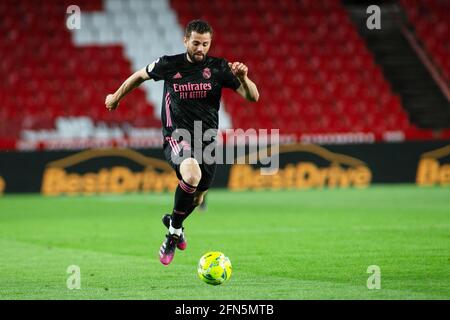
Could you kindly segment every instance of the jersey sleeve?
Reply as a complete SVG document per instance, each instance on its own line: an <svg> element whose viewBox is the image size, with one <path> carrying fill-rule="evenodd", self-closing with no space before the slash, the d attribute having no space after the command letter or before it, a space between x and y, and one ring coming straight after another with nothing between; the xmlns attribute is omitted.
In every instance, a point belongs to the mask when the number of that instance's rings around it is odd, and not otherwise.
<svg viewBox="0 0 450 320"><path fill-rule="evenodd" d="M237 77L232 73L227 61L224 59L222 59L221 64L222 82L222 86L233 90L237 90L240 86L241 84Z"/></svg>
<svg viewBox="0 0 450 320"><path fill-rule="evenodd" d="M147 64L146 71L150 78L156 81L163 80L164 80L168 69L168 60L166 56L162 56L153 62L148 65Z"/></svg>

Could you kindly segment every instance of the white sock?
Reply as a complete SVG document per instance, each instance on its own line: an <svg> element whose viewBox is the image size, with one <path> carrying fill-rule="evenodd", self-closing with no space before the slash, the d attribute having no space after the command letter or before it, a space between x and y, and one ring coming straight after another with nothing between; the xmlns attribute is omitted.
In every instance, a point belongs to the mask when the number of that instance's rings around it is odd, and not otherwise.
<svg viewBox="0 0 450 320"><path fill-rule="evenodd" d="M169 233L171 234L175 234L179 236L180 236L182 232L182 228L177 229L172 227L172 224L170 224L169 229Z"/></svg>

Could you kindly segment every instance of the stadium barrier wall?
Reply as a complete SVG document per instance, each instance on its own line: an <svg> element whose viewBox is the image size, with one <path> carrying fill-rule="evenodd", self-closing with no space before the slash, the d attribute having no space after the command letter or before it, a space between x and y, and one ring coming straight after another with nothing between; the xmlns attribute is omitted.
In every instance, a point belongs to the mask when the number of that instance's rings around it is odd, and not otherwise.
<svg viewBox="0 0 450 320"><path fill-rule="evenodd" d="M215 181L213 187L226 188L231 190L286 189L341 188L366 188L372 184L385 183L415 183L421 186L450 186L450 141L430 142L378 143L372 144L338 145L323 145L303 144L283 145L279 147L279 169L276 175L261 175L258 166L246 164L218 165ZM170 166L166 163L161 149L117 149L93 149L76 152L68 151L6 152L0 153L0 193L41 193L47 195L63 195L141 192L161 192L174 190L177 184L177 179Z"/></svg>

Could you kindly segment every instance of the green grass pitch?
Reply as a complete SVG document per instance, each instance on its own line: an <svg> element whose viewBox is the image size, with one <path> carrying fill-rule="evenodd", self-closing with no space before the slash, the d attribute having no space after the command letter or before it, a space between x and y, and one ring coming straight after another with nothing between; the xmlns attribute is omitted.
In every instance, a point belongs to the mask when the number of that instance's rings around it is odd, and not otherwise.
<svg viewBox="0 0 450 320"><path fill-rule="evenodd" d="M223 190L211 190L208 196L208 211L194 213L185 223L188 246L187 251L177 251L173 263L167 267L158 261L158 250L166 231L160 219L173 203L171 194L140 194L49 198L36 195L3 196L0 200L0 299L275 299L450 299L450 188L420 188L413 186L375 186L367 189L287 191L231 192ZM198 259L207 251L223 251L234 265L231 279L221 286L210 286L199 280L196 271ZM81 272L81 290L70 290L66 287L67 269L71 265L79 265ZM367 284L369 265L378 265L381 271L381 289L368 290Z"/></svg>

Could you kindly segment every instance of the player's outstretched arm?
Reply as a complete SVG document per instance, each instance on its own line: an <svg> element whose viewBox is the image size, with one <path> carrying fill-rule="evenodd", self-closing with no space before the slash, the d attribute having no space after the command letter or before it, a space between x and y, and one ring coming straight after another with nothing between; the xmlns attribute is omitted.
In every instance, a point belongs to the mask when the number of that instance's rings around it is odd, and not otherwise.
<svg viewBox="0 0 450 320"><path fill-rule="evenodd" d="M124 81L117 91L113 94L108 94L105 100L105 104L106 108L110 111L115 110L118 106L121 99L126 95L145 81L150 79L146 71L146 68L142 68L134 73L129 78Z"/></svg>
<svg viewBox="0 0 450 320"><path fill-rule="evenodd" d="M256 84L248 78L248 67L242 63L238 62L228 64L231 69L232 73L238 78L242 85L236 90L242 97L251 102L257 102L259 98L259 93Z"/></svg>

